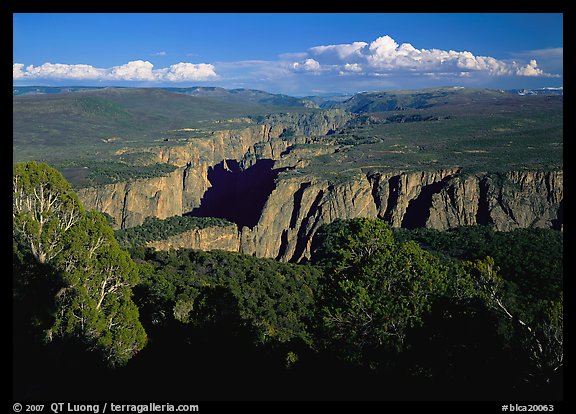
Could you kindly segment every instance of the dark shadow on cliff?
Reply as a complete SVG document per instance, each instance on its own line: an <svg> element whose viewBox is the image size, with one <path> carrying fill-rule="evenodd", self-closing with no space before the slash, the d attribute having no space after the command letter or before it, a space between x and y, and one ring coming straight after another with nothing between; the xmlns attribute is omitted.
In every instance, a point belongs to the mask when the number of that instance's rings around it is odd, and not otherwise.
<svg viewBox="0 0 576 414"><path fill-rule="evenodd" d="M447 182L453 177L449 176L439 181L423 186L419 195L409 202L406 212L402 221L401 227L409 229L412 229L426 226L426 223L430 215L430 210L432 206L432 199L434 194L438 194L442 189L446 187Z"/></svg>
<svg viewBox="0 0 576 414"><path fill-rule="evenodd" d="M273 169L274 160L268 159L257 160L254 165L244 170L235 160L226 160L208 169L208 179L212 185L204 194L200 206L185 215L204 217L217 217L226 219L235 223L240 227L245 226L252 227L256 225L260 217L263 208L268 198L275 187L275 180L281 169Z"/></svg>

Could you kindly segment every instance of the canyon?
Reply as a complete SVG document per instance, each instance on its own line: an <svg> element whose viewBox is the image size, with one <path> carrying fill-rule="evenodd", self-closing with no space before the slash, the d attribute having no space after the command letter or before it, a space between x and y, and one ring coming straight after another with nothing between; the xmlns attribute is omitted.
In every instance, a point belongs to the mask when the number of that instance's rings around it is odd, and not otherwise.
<svg viewBox="0 0 576 414"><path fill-rule="evenodd" d="M355 217L381 218L394 227L447 229L463 225L488 224L501 231L530 227L563 229L563 171L557 168L548 170L470 171L459 166L415 170L353 168L340 175L328 175L306 168L314 157L324 154L335 154L343 149L343 145L336 145L327 138L349 121L352 116L339 108L312 113L272 115L243 128L215 131L208 137L176 145L152 146L137 149L151 154L149 163L170 163L178 169L164 176L78 189L78 195L86 208L101 211L111 216L116 229L138 226L148 217L166 218L177 215L215 216L225 218L237 224L232 226L195 230L159 241L150 242L149 246L158 249L186 247L205 250L218 249L300 263L310 257L313 236L320 227L337 219L347 219Z"/></svg>

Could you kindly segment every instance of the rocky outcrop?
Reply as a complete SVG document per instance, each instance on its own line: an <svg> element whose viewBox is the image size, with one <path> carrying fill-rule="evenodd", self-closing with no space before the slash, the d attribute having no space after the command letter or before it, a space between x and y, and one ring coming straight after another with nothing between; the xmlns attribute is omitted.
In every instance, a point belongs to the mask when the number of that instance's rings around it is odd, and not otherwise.
<svg viewBox="0 0 576 414"><path fill-rule="evenodd" d="M378 173L370 175L369 179L372 184L374 200L378 210L378 217L386 219L394 227L423 227L425 220L422 216L426 214L426 207L433 193L442 186L445 181L459 172L459 167L428 172L392 173Z"/></svg>
<svg viewBox="0 0 576 414"><path fill-rule="evenodd" d="M184 248L190 248L208 251L213 250L221 250L237 252L240 251L240 236L236 226L232 225L227 227L209 227L201 229L195 229L172 236L164 240L152 241L146 244L147 247L151 247L157 250L166 250Z"/></svg>
<svg viewBox="0 0 576 414"><path fill-rule="evenodd" d="M452 176L442 187L437 193L432 194L430 202L428 218L426 219L425 226L430 228L443 229L466 225L483 224L487 224L489 220L487 213L483 215L479 215L479 211L486 205L485 199L485 195L481 195L480 184L482 178L475 176L462 177L460 176Z"/></svg>
<svg viewBox="0 0 576 414"><path fill-rule="evenodd" d="M283 261L298 261L304 257L309 257L312 237L322 224L331 222L338 218L375 217L377 212L371 194L371 186L364 174L358 174L350 180L337 184L321 179L304 180L295 178L279 181L264 207L258 224L251 229L246 227L242 228L241 253L252 254L261 257L274 257Z"/></svg>
<svg viewBox="0 0 576 414"><path fill-rule="evenodd" d="M274 113L265 118L262 122L273 126L273 132L281 134L289 134L310 136L315 135L325 135L335 131L346 124L350 120L354 117L352 114L341 109L330 109L309 113Z"/></svg>
<svg viewBox="0 0 576 414"><path fill-rule="evenodd" d="M257 204L255 216L244 222L235 220L242 228L207 229L188 232L150 245L158 249L184 247L231 250L263 257L273 257L283 261L299 261L310 256L312 238L320 226L338 219L358 217L381 218L395 227L425 227L445 229L463 225L492 224L496 230L509 230L521 227L543 227L562 228L563 190L563 171L513 171L505 173L483 173L469 174L457 167L418 172L394 171L364 173L358 169L355 173L330 178L305 171L309 159L336 150L329 140L315 135L325 135L341 126L350 116L340 110L315 112L311 114L275 114L245 128L213 132L210 136L177 146L158 146L137 150L151 153L150 162L170 163L178 167L174 172L162 177L81 189L78 194L86 208L105 212L114 218L116 229L140 225L146 217L164 218L196 211L210 216L209 206L228 204L230 209L238 209ZM260 171L262 160L276 171L271 177L269 187L263 195L246 189L245 177L261 178L266 171ZM239 182L243 185L240 196L247 200L229 198L227 188L217 188L217 178L233 183L229 193L238 192ZM295 169L294 173L277 175L280 170ZM241 179L236 175L251 172ZM222 200L237 200L225 204Z"/></svg>
<svg viewBox="0 0 576 414"><path fill-rule="evenodd" d="M378 216L386 220L394 227L427 227L439 229L446 229L462 225L489 224L501 231L506 231L516 228L539 227L548 227L559 228L560 222L559 213L563 198L563 171L540 172L522 171L514 171L503 173L481 173L473 175L463 174L459 168L430 172L391 174L376 174L369 176L373 186L373 192L378 210Z"/></svg>
<svg viewBox="0 0 576 414"><path fill-rule="evenodd" d="M507 231L515 228L538 227L549 227L560 228L562 224L561 210L563 201L563 171L549 172L521 172L513 171L503 174L486 176L481 185L485 187L486 198L480 201L486 204L488 222L494 225L498 230Z"/></svg>
<svg viewBox="0 0 576 414"><path fill-rule="evenodd" d="M279 159L282 152L295 143L306 143L310 141L305 137L323 136L343 126L352 117L348 113L339 109L300 114L296 113L273 114L263 119L259 124L237 129L222 130L212 132L211 136L195 139L183 145L159 146L138 149L134 151L144 151L152 153L149 163L169 163L180 167L197 166L203 163L215 165L226 159L233 159L239 161L247 154L259 154L271 159Z"/></svg>
<svg viewBox="0 0 576 414"><path fill-rule="evenodd" d="M166 176L142 180L110 184L98 187L89 187L78 190L78 195L86 209L94 209L109 214L114 220L114 228L125 228L141 225L146 217L156 217L161 219L182 214L182 169L178 169Z"/></svg>
<svg viewBox="0 0 576 414"><path fill-rule="evenodd" d="M395 227L423 227L446 229L462 225L489 224L502 231L526 227L562 228L563 184L563 171L536 172L524 171L519 172L464 174L458 167L434 171L363 174L359 171L354 175L336 180L305 174L285 174L277 178L261 209L250 227L245 226L240 230L233 226L224 230L199 230L172 237L168 240L149 244L154 248L161 249L188 247L208 250L217 248L265 257L273 257L283 261L299 261L310 256L312 238L320 226L338 219L358 217L382 218ZM106 212L114 218L118 227L131 227L142 223L146 216L164 218L185 213L193 205L198 204L211 184L207 177L208 163L204 162L194 166L182 167L165 177L80 190L79 194L86 207ZM226 169L225 160L221 168Z"/></svg>

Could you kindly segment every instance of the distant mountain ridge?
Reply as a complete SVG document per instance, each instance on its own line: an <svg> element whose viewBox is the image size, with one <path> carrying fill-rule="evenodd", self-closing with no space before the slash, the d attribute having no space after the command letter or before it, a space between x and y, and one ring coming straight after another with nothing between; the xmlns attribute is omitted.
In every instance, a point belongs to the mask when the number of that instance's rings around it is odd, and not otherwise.
<svg viewBox="0 0 576 414"><path fill-rule="evenodd" d="M515 89L507 90L507 92L513 93L521 96L530 95L563 95L563 87L555 88L549 87L544 88L534 89Z"/></svg>
<svg viewBox="0 0 576 414"><path fill-rule="evenodd" d="M167 87L162 89L171 92L180 93L200 97L222 98L232 102L246 102L261 105L268 106L301 107L316 108L319 106L310 99L302 98L298 98L283 94L275 94L259 90L238 88L240 89L227 89L220 87L195 87L179 88Z"/></svg>
<svg viewBox="0 0 576 414"><path fill-rule="evenodd" d="M423 89L359 92L347 98L326 100L320 103L320 108L340 108L352 113L360 114L412 110L420 110L429 108L456 107L473 102L483 102L488 105L496 101L508 101L512 103L523 97L546 95L559 97L563 95L563 88L524 89L504 90L499 89L467 88L456 86L450 87L428 88Z"/></svg>
<svg viewBox="0 0 576 414"><path fill-rule="evenodd" d="M77 92L84 91L104 89L107 87L95 87L73 86L58 87L48 86L13 86L13 96L31 95L46 94L56 94Z"/></svg>
<svg viewBox="0 0 576 414"><path fill-rule="evenodd" d="M246 103L264 106L320 108L324 109L341 108L355 113L379 111L389 111L404 107L418 109L422 108L430 98L445 96L449 93L463 89L470 89L457 86L404 91L400 90L388 91L360 92L353 94L336 94L299 97L295 97L284 94L275 94L260 90L240 88L228 89L221 87L168 87L152 88L185 95L222 99L232 103ZM13 86L13 96L48 94L58 94L107 89L133 89L129 87L67 86L58 87L54 86ZM522 96L547 95L563 95L563 87L546 87L534 89L511 89L507 90L489 89L483 90ZM372 103L363 108L367 100L380 101L376 104ZM414 100L415 93L420 96L420 100ZM402 101L399 106L395 105L398 100ZM387 102L382 102L382 98L387 98Z"/></svg>
<svg viewBox="0 0 576 414"><path fill-rule="evenodd" d="M246 103L264 106L285 107L297 107L318 108L318 105L310 99L293 97L283 94L275 94L253 89L227 89L220 87L162 87L149 89L160 89L169 92L188 95L198 97L205 97L225 100L231 103ZM48 94L58 94L100 90L107 89L133 89L125 87L95 87L73 86L54 87L52 86L13 86L13 96Z"/></svg>

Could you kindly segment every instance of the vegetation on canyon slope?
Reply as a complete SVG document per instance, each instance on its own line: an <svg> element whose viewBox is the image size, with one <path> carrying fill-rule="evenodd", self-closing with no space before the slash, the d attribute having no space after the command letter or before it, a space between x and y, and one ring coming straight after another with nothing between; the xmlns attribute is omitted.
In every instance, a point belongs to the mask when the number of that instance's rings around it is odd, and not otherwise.
<svg viewBox="0 0 576 414"><path fill-rule="evenodd" d="M332 399L364 398L377 399L449 398L456 393L463 399L558 398L563 363L562 238L558 231L542 230L502 233L479 227L442 233L420 230L392 231L384 221L359 218L325 225L314 239L312 262L304 266L232 253L185 250L158 252L138 247L129 253L119 248L103 215L84 211L69 184L54 170L44 164L28 163L13 166L14 258L13 263L15 396L95 398L94 390L108 398L134 398L144 392L149 397L173 399L192 386L198 398L271 399L327 398ZM194 373L184 383L173 371Z"/></svg>

